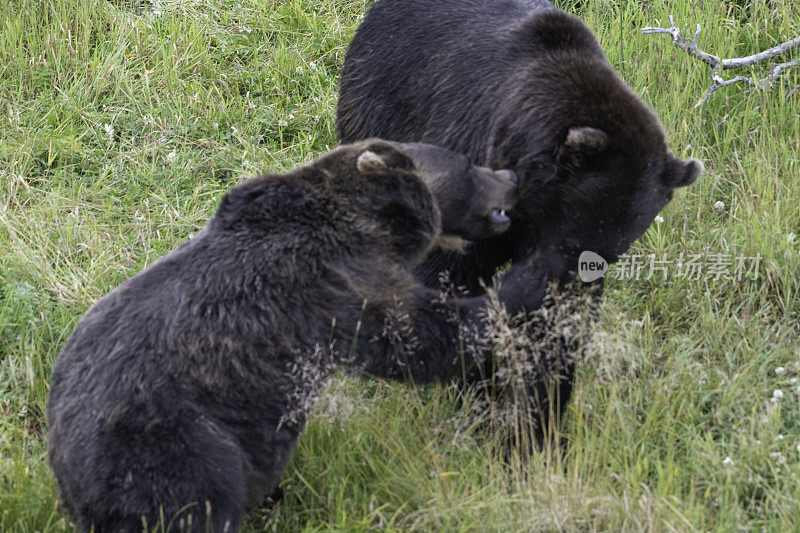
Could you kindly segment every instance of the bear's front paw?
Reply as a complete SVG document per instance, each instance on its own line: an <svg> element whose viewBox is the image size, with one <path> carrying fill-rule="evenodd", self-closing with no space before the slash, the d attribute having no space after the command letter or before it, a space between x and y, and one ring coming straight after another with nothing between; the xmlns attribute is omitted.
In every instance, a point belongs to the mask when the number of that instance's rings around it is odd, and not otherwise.
<svg viewBox="0 0 800 533"><path fill-rule="evenodd" d="M515 315L522 311L533 311L541 307L548 290L548 277L532 260L528 260L523 263L511 267L500 279L500 285L498 291L498 296L500 301L511 315Z"/></svg>

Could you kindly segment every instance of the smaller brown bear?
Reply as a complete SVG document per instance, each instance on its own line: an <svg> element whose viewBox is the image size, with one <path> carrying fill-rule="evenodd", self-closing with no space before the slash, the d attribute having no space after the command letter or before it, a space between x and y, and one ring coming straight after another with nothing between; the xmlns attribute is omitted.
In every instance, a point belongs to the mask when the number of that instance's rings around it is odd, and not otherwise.
<svg viewBox="0 0 800 533"><path fill-rule="evenodd" d="M312 388L316 382L295 379L296 369L317 353L376 375L424 382L447 378L479 358L485 347L487 297L450 299L422 286L410 272L446 234L478 239L506 231L516 195L516 178L512 172L473 167L464 156L434 146L369 140L341 147L288 174L263 176L246 181L226 194L213 218L199 234L118 287L87 312L59 356L52 377L48 412L50 456L65 507L76 517L80 531L136 531L171 522L187 531L237 531L244 511L275 491L306 419L297 383ZM506 274L497 296L511 311L540 307L547 284L533 270L517 265Z"/></svg>

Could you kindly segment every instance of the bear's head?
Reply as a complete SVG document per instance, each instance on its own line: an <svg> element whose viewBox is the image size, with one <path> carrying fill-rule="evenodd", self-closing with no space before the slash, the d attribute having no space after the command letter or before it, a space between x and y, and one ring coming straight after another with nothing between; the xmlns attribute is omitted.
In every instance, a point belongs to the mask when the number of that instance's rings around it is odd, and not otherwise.
<svg viewBox="0 0 800 533"><path fill-rule="evenodd" d="M423 143L392 143L411 158L417 173L430 189L437 201L442 217L443 234L474 240L481 240L501 234L508 230L511 222L507 212L516 204L518 179L515 172L508 170L494 170L473 165L466 156L437 146Z"/></svg>
<svg viewBox="0 0 800 533"><path fill-rule="evenodd" d="M523 185L520 220L535 220L536 232L531 232L541 263L555 277L577 267L577 258L584 251L594 251L610 263L615 262L650 225L656 216L672 198L675 189L691 185L703 171L703 164L696 159L682 160L670 154L663 139L652 139L644 146L637 143L615 143L612 135L592 126L572 126L567 132L554 155L548 170L539 167L541 182L529 173Z"/></svg>
<svg viewBox="0 0 800 533"><path fill-rule="evenodd" d="M516 203L517 179L513 171L494 171L472 165L465 156L436 146L418 143L400 143L371 139L339 147L316 161L313 165L324 173L329 188L336 190L337 196L345 197L362 213L368 213L372 222L389 236L396 251L416 264L434 245L463 248L466 240L485 239L505 232L510 226L510 219L506 212L511 210Z"/></svg>
<svg viewBox="0 0 800 533"><path fill-rule="evenodd" d="M520 197L512 230L513 259L517 260L534 250L550 274L557 277L577 267L577 259L582 251L593 251L609 262L615 262L648 227L662 208L671 200L675 189L692 184L703 171L703 164L696 159L682 160L670 155L663 130L655 114L628 88L605 59L591 32L583 23L554 10L526 20L514 40L526 43L518 52L533 51L525 69L520 70L518 101L511 101L494 129L487 159L490 165L512 167L520 176Z"/></svg>

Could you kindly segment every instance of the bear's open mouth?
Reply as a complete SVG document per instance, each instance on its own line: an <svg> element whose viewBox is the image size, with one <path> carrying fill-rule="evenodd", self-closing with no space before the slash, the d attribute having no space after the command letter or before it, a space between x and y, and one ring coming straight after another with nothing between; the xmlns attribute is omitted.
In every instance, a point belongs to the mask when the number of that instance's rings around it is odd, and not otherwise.
<svg viewBox="0 0 800 533"><path fill-rule="evenodd" d="M489 218L491 226L491 231L496 234L502 233L508 229L510 225L510 217L506 214L505 209L499 208L495 208L490 211Z"/></svg>
<svg viewBox="0 0 800 533"><path fill-rule="evenodd" d="M510 222L510 218L506 215L505 209L496 208L491 210L490 214L490 218L494 224L505 224Z"/></svg>

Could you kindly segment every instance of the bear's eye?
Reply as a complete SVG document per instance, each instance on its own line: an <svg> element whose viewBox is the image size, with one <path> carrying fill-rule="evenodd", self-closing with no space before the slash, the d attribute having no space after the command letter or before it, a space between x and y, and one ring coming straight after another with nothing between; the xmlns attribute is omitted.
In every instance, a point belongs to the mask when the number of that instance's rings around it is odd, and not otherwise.
<svg viewBox="0 0 800 533"><path fill-rule="evenodd" d="M525 179L521 180L526 191L534 190L550 182L559 176L559 166L553 161L536 159L529 164L523 173Z"/></svg>

